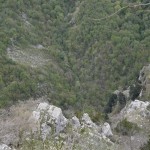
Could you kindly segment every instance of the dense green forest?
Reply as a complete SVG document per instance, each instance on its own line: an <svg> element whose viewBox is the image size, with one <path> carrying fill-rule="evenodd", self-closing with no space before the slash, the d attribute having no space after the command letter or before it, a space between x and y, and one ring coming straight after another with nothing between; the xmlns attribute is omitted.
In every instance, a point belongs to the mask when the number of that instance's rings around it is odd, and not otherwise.
<svg viewBox="0 0 150 150"><path fill-rule="evenodd" d="M150 62L150 5L134 7L127 7L109 18L101 19L112 14L121 8L132 4L143 3L148 3L149 0L77 0L1 0L0 3L0 84L0 107L7 106L19 100L25 100L31 97L39 97L47 95L49 101L56 105L66 108L71 107L81 109L85 109L94 108L100 111L109 99L109 96L112 91L119 88L124 89L136 82L135 81L142 66ZM24 52L39 44L43 45L41 51L52 60L44 65L45 66L32 68L29 64L15 62L10 59L7 54L8 47L13 50L18 49L23 52Z"/></svg>

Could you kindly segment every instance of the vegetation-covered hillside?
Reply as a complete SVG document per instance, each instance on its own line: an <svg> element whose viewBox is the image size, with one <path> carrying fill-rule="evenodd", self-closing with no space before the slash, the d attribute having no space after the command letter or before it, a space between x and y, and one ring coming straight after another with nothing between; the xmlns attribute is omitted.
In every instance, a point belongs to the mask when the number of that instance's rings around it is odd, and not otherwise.
<svg viewBox="0 0 150 150"><path fill-rule="evenodd" d="M110 92L119 87L121 88L125 88L135 82L134 78L138 77L139 71L143 65L150 62L150 5L133 7L134 4L143 3L149 3L149 0L104 0L21 0L1 0L0 5L0 55L0 107L2 107L12 103L19 99L26 99L30 97L39 97L45 95L47 95L52 103L66 107L71 106L81 108L95 107L99 110L107 101ZM14 62L7 56L7 51L13 51L18 50L25 53L30 49L30 54L34 53L35 47L39 44L43 46L40 50L50 61L39 67L32 67L27 63ZM108 19L107 17L123 7L127 7Z"/></svg>

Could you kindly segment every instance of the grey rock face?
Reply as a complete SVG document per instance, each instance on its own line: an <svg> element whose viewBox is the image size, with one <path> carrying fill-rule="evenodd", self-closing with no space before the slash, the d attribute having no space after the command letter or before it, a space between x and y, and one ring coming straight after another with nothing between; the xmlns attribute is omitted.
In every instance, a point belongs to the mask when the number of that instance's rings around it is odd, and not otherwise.
<svg viewBox="0 0 150 150"><path fill-rule="evenodd" d="M94 123L93 123L91 119L87 113L84 113L81 120L82 120L82 124L87 126L91 128L97 128L97 125Z"/></svg>
<svg viewBox="0 0 150 150"><path fill-rule="evenodd" d="M111 128L109 124L110 123L105 122L102 128L102 134L106 136L106 137L114 135L113 134L111 130Z"/></svg>
<svg viewBox="0 0 150 150"><path fill-rule="evenodd" d="M40 123L40 128L42 136L42 138L44 141L49 134L52 128L56 134L57 134L63 130L66 126L68 122L68 120L63 116L62 111L61 109L55 106L47 104L48 103L40 103L39 106L38 106L36 111L33 111L32 115L30 119L30 121L32 121L36 123Z"/></svg>
<svg viewBox="0 0 150 150"><path fill-rule="evenodd" d="M144 102L139 100L134 100L136 101L131 102L127 108L126 107L126 112L127 114L134 111L139 110L141 112L147 111L146 110L148 106L149 104L150 106L150 102L146 101L148 102Z"/></svg>
<svg viewBox="0 0 150 150"><path fill-rule="evenodd" d="M82 124L81 128L84 129L85 129L86 133L85 135L86 137L84 140L86 139L87 140L82 142L84 143L84 142L87 143L86 142L90 144L91 145L93 145L98 148L102 149L106 149L105 145L104 147L102 146L105 142L111 144L109 145L113 145L114 143L110 141L110 139L106 136L111 136L113 135L111 131L110 125L107 123L105 123L103 127L97 125L93 122L92 121L88 114L86 113L84 113L81 119L81 124ZM83 144L85 145L87 144L85 144ZM93 149L95 149L94 147Z"/></svg>
<svg viewBox="0 0 150 150"><path fill-rule="evenodd" d="M42 123L41 126L41 136L43 140L44 141L45 141L47 137L50 133L51 129L52 128L45 123Z"/></svg>
<svg viewBox="0 0 150 150"><path fill-rule="evenodd" d="M121 112L122 117L127 119L129 121L135 123L140 127L141 127L147 122L149 117L150 117L150 112L147 108L150 104L150 102L147 101L145 102L138 100L134 100L136 101L133 101L124 108Z"/></svg>
<svg viewBox="0 0 150 150"><path fill-rule="evenodd" d="M79 129L81 126L79 119L75 116L73 118L72 116L71 123L73 128L75 129Z"/></svg>

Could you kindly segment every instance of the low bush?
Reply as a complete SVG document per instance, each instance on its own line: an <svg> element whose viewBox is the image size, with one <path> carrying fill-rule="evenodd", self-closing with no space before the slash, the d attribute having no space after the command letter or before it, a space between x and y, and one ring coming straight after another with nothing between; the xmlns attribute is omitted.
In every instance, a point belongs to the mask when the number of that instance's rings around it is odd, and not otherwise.
<svg viewBox="0 0 150 150"><path fill-rule="evenodd" d="M137 125L137 124L130 122L126 119L123 119L122 121L118 123L116 128L115 129L115 130L123 135L130 135L130 136L134 134L136 132L140 130L140 129Z"/></svg>

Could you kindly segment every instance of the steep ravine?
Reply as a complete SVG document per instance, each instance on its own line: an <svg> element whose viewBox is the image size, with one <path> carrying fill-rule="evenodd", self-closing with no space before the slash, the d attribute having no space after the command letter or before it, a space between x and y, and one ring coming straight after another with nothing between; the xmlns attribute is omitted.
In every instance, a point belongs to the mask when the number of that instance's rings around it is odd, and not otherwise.
<svg viewBox="0 0 150 150"><path fill-rule="evenodd" d="M145 99L145 101L137 100L128 100L124 108L117 112L113 110L108 116L107 122L103 121L94 123L85 111L78 119L73 111L69 110L72 112L68 118L63 114L63 110L53 105L48 104L47 97L43 97L36 100L32 99L25 102L21 102L6 109L0 109L0 144L1 150L5 150L7 144L11 149L21 150L32 149L37 150L41 149L44 143L46 150L52 149L53 150L64 150L68 149L77 150L81 149L82 150L104 150L140 150L140 147L147 142L150 131L150 104L149 99ZM143 78L147 80L149 66L146 66L141 70L139 78L143 84L144 82L145 84L144 88L149 82L142 81L141 74L146 76ZM137 98L143 99L145 92ZM128 97L127 91L122 93L125 93ZM120 92L115 91L116 94Z"/></svg>
<svg viewBox="0 0 150 150"><path fill-rule="evenodd" d="M37 150L42 149L44 143L46 150L52 149L53 150L64 150L68 149L77 150L81 149L82 150L104 150L138 150L143 144L147 142L148 138L148 133L150 133L148 129L150 124L150 112L147 108L150 103L136 100L135 102L132 102L125 107L121 112L110 119L111 125L107 122L102 122L98 125L93 122L87 113L84 113L82 117L78 119L75 115L72 114L72 118L66 118L63 114L61 109L55 106L47 104L46 98L42 98L37 100L30 100L25 103L21 102L15 106L10 107L9 110L1 110L0 123L1 128L0 133L0 147L7 145L12 149L21 150L32 149ZM136 131L130 134L124 135L120 134L122 133L125 127L119 133L114 129L111 130L111 126L116 121L121 122L125 118L132 123L136 123L138 127L140 127ZM134 119L138 117L143 121L139 123L139 119L137 121ZM115 118L116 116L121 116L116 120ZM127 129L130 130L130 125ZM130 118L133 117L134 121ZM3 147L1 150L5 150Z"/></svg>

